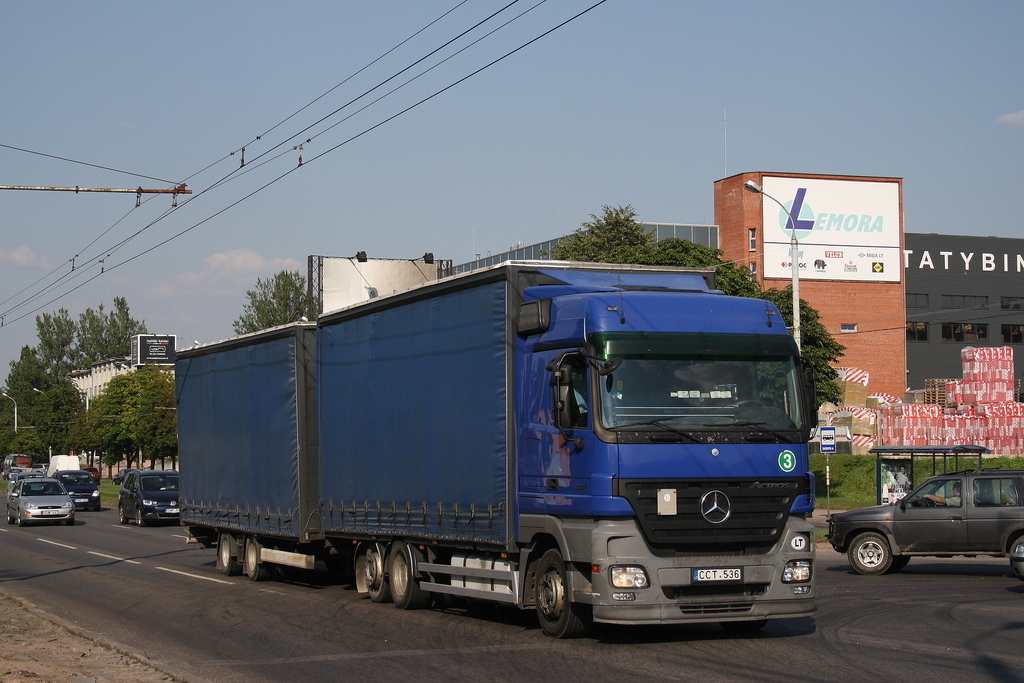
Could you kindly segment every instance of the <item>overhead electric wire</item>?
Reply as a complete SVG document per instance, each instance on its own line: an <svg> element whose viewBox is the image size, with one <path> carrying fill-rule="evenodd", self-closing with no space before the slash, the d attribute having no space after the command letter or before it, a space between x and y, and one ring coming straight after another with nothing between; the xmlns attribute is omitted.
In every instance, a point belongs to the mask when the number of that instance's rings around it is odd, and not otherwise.
<svg viewBox="0 0 1024 683"><path fill-rule="evenodd" d="M154 177L122 170L114 168L76 160L36 151L26 149L0 143L0 147L35 155L54 159L71 163L110 171L118 173L165 183L176 186L175 182Z"/></svg>
<svg viewBox="0 0 1024 683"><path fill-rule="evenodd" d="M0 313L0 327L4 325L4 320L11 312L31 303L50 291L75 272L81 273L83 267L101 258L97 256L81 264L76 264L77 259L94 244L126 218L137 206L105 230L71 258L66 260L46 274L0 303L5 304L51 277L70 262L72 266L70 271L11 309ZM258 139L272 131L382 59L469 1L463 0L452 7L371 61L325 92L261 134ZM178 182L165 180L141 174L137 174L109 167L13 146L0 143L0 147L87 166L167 183L171 185L179 185L206 171L234 155L237 152L232 152L211 163ZM102 257L107 259L110 254L138 235L142 231L138 231L116 245ZM222 183L233 175L240 175L237 168L199 194L203 193ZM152 221L145 228L151 227L156 221ZM188 198L182 205L186 204L193 198ZM169 214L165 212L157 221ZM38 308L28 314L36 312Z"/></svg>
<svg viewBox="0 0 1024 683"><path fill-rule="evenodd" d="M607 2L607 0L600 0L590 6L508 52L424 98L352 136L319 154L312 157L304 164L295 166L203 219L148 248L115 264L105 266L100 272L44 304L15 318L11 322L20 320L48 306L89 283L101 275L127 264L159 248L206 223L275 184L295 171L317 160L416 108L506 59ZM105 250L104 260L129 241L182 206L187 204L223 182L230 174L212 186L190 197L178 207L173 207L129 237L123 240L110 251ZM345 108L350 102L289 138L291 140ZM422 58L367 92L371 92L423 60ZM486 21L518 1L513 1L488 17ZM0 314L0 327L4 324L5 314ZM95 267L96 257L90 261L90 268ZM436 49L427 56L437 53ZM279 143L273 149L286 143ZM22 304L11 310L15 310L25 304ZM480 25L483 21L475 25L473 29ZM459 37L464 35L469 31L464 31ZM449 41L444 45L449 45L453 41ZM352 101L356 101L367 93ZM240 169L236 169L231 173L235 173ZM36 295L32 300L41 295ZM54 287L50 286L46 291Z"/></svg>
<svg viewBox="0 0 1024 683"><path fill-rule="evenodd" d="M284 140L256 157L254 161L269 153L276 148L290 143L295 139L348 107L420 63L431 57L504 11L522 0L513 0L507 4L447 41L440 46L421 57L366 91Z"/></svg>

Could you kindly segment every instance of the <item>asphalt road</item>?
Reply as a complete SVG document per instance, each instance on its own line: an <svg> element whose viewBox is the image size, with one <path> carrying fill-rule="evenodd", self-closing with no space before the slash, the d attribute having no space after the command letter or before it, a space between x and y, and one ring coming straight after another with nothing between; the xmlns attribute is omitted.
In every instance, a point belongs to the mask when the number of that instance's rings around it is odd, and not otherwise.
<svg viewBox="0 0 1024 683"><path fill-rule="evenodd" d="M916 559L900 574L868 578L853 574L844 557L826 548L819 552L816 565L820 608L814 616L773 622L755 636L728 635L716 625L677 627L600 627L592 638L560 642L542 636L532 615L488 605L403 612L390 605L374 604L323 573L295 573L286 581L254 583L243 577L225 577L215 571L213 552L186 545L182 528L170 526L141 528L119 525L113 510L79 514L77 526L0 527L0 587L111 641L121 643L193 681L391 680L444 681L602 681L645 680L878 681L964 678L1024 682L1024 584L1011 576L1007 559Z"/></svg>

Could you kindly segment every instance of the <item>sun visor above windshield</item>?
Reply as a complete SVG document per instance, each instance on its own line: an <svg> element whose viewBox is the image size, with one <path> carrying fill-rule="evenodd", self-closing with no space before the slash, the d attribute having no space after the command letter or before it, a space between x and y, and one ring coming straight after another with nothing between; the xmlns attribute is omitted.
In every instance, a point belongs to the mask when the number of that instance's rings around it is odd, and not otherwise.
<svg viewBox="0 0 1024 683"><path fill-rule="evenodd" d="M552 279L552 284L529 286L524 291L524 300L528 301L585 292L636 291L667 291L708 292L712 291L701 273L673 273L617 272L581 271L552 269L548 270L540 269L537 273ZM614 284L610 283L610 275L614 275Z"/></svg>

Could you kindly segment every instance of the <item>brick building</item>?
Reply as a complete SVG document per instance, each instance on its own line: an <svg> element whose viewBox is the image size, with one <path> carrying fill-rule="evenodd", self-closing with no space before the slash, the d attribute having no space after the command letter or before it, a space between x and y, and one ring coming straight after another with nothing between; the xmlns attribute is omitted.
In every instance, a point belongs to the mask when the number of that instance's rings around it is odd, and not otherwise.
<svg viewBox="0 0 1024 683"><path fill-rule="evenodd" d="M715 222L719 226L720 246L726 259L749 266L764 286L784 288L792 283L790 251L794 231L798 240L800 297L816 308L826 328L847 348L841 364L870 372L869 391L902 396L907 388L906 365L906 325L902 254L904 245L901 178L750 172L718 180L714 185ZM744 188L749 180L764 190L760 193Z"/></svg>

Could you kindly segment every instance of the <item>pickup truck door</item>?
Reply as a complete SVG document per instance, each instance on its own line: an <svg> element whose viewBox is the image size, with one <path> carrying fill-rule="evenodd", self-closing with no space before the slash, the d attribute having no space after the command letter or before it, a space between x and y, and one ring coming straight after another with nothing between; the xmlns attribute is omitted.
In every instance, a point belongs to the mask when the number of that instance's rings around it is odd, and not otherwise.
<svg viewBox="0 0 1024 683"><path fill-rule="evenodd" d="M961 552L967 547L968 537L964 496L960 497L958 504L932 505L924 496L928 494L950 499L955 483L959 482L962 491L963 481L958 477L932 481L913 492L903 501L894 507L893 518L893 528L899 552L943 553L950 552Z"/></svg>
<svg viewBox="0 0 1024 683"><path fill-rule="evenodd" d="M969 548L976 551L997 552L1006 551L1002 546L1004 531L1024 516L1016 477L976 477L972 484L969 528L968 533Z"/></svg>

